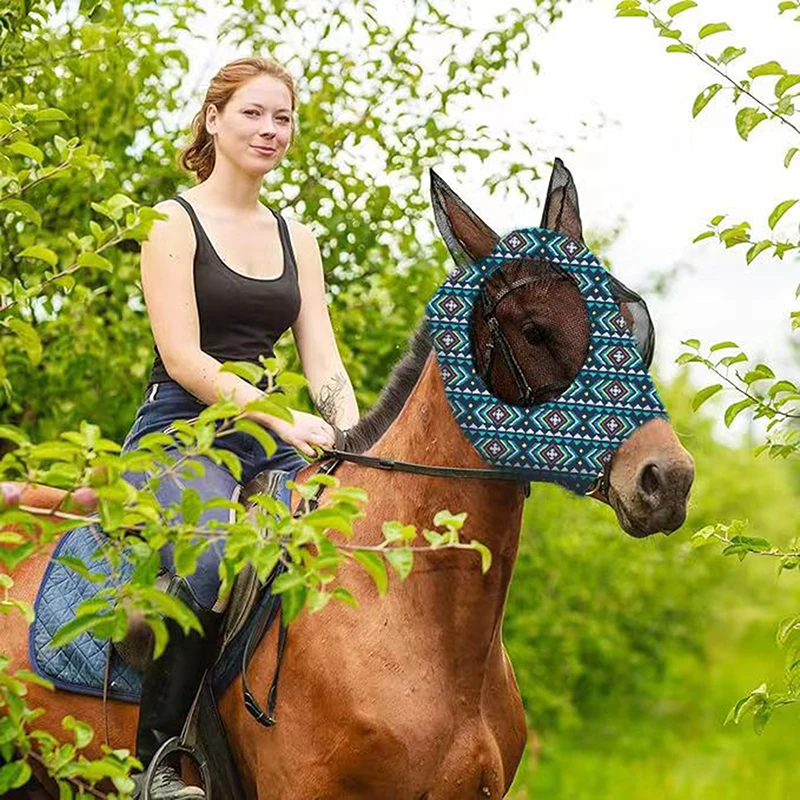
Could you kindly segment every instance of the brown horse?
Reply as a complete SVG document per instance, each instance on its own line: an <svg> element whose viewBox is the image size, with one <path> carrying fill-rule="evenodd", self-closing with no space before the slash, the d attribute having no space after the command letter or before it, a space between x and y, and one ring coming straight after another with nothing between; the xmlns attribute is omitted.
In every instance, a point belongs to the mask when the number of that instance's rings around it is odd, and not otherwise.
<svg viewBox="0 0 800 800"><path fill-rule="evenodd" d="M516 558L525 490L520 482L435 477L382 471L345 462L336 474L344 485L364 486L370 498L366 517L358 522L354 542L366 545L381 542L381 523L389 518L428 526L439 509L468 513L465 532L488 545L493 554L492 568L483 575L475 552L442 550L418 555L411 576L402 584L396 581L382 599L361 569L350 564L340 570L341 583L352 588L361 601L358 610L337 603L314 615L302 614L292 625L281 671L277 727L260 727L242 707L240 678L221 696L220 709L248 798L405 800L503 797L512 782L526 742L526 723L517 683L501 637L506 598ZM392 459L467 468L486 467L452 417L428 331L423 324L374 409L355 427L351 441L370 454ZM612 506L622 527L633 537L674 530L683 523L694 464L665 419L646 422L619 447L607 471L607 492L593 495ZM441 181L435 201L439 226L447 239L474 260L490 252L498 237ZM30 700L48 709L38 723L58 735L62 716L68 713L92 723L97 735L92 747L97 754L104 729L101 700L33 688ZM551 184L542 226L582 239L577 200L569 173L557 162L562 180ZM108 703L109 743L114 747L134 748L137 709L129 703ZM19 618L0 618L0 638L15 667L27 667L27 628ZM267 687L275 667L276 629L266 636L248 671L250 686ZM14 574L19 596L32 602L50 553L41 553L21 565ZM565 321L553 318L554 338L564 346L551 357L568 366L587 343L557 327ZM532 285L521 289L516 300L533 313L549 299ZM54 489L26 496L23 501L51 508L61 496ZM514 347L523 347L513 329L513 306L497 316ZM522 364L543 362L518 352ZM299 476L300 481L315 470L312 465ZM535 386L536 369L526 377Z"/></svg>

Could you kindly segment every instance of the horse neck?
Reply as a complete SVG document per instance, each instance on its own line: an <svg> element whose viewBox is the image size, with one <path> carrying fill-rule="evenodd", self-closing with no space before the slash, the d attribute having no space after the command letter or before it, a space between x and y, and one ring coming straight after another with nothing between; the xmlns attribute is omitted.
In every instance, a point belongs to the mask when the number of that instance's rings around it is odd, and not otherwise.
<svg viewBox="0 0 800 800"><path fill-rule="evenodd" d="M461 539L478 539L492 552L492 566L485 576L481 572L477 553L459 551L434 553L424 559L417 559L415 567L433 579L419 581L420 590L431 595L423 599L422 607L431 609L441 627L450 628L449 644L456 649L463 642L477 656L476 646L482 641L487 648L497 640L518 546L523 500L522 485L516 482L454 477L432 478L405 473L364 470L354 482L367 488L376 518L416 524L418 529L433 527L433 518L437 511L446 509L454 513L468 512ZM487 468L454 420L449 406L435 356L432 352L400 413L369 453L390 459L453 467Z"/></svg>

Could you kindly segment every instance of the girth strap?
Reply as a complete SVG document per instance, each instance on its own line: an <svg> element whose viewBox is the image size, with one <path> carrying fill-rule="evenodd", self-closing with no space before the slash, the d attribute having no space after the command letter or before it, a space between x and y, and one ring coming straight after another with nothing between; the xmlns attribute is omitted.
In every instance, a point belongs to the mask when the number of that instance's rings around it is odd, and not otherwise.
<svg viewBox="0 0 800 800"><path fill-rule="evenodd" d="M267 699L267 710L262 709L249 687L247 676L247 669L254 652L277 617L281 609L282 596L273 594L267 604L257 612L258 616L249 635L243 651L241 668L243 700L246 709L257 722L265 727L270 727L276 724L275 711L277 700L277 691L280 671L287 638L288 626L281 621L278 637L276 664ZM337 459L322 465L318 473L332 474L342 461ZM316 494L306 505L306 511L316 509L325 486L319 486ZM272 574L274 579L287 570L285 564L280 560ZM300 506L294 516L300 516Z"/></svg>

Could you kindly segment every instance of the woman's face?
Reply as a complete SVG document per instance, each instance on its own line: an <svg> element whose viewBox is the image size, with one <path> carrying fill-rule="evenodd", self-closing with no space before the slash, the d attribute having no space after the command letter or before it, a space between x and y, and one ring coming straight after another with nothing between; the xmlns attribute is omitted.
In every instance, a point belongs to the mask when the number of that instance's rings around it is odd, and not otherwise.
<svg viewBox="0 0 800 800"><path fill-rule="evenodd" d="M238 88L220 115L215 106L209 106L206 119L207 131L216 138L215 144L217 156L223 155L248 171L265 173L275 168L287 151L291 140L292 130L291 95L284 82L270 76L261 75L251 79Z"/></svg>

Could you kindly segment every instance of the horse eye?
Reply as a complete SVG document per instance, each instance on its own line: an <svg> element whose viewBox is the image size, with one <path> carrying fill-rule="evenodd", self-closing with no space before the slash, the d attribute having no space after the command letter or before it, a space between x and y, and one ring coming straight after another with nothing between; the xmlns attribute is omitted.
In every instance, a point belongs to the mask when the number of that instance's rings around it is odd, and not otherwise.
<svg viewBox="0 0 800 800"><path fill-rule="evenodd" d="M548 331L534 322L528 321L522 325L522 333L530 345L538 345L545 344L549 337Z"/></svg>

